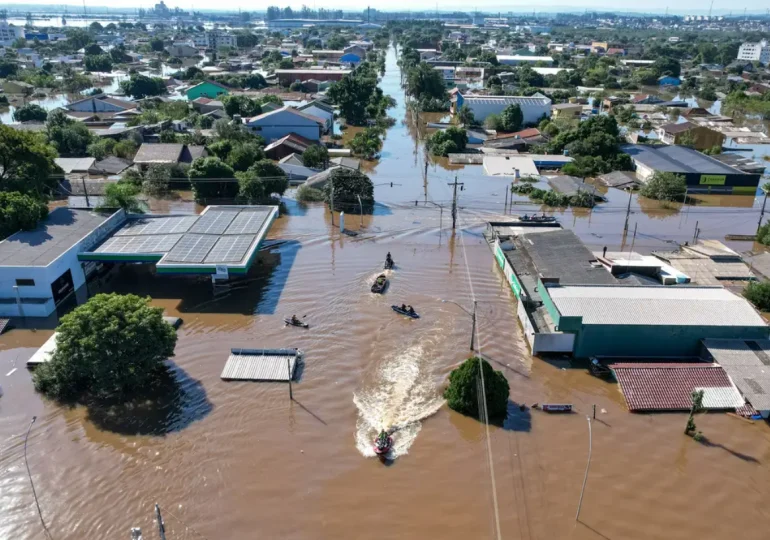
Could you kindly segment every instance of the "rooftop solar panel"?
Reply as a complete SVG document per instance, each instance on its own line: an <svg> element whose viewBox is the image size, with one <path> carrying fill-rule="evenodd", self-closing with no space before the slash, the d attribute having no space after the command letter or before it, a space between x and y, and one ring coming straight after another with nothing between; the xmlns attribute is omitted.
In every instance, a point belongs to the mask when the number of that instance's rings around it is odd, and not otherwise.
<svg viewBox="0 0 770 540"><path fill-rule="evenodd" d="M183 237L180 233L173 235L126 236L118 237L112 237L102 244L96 251L102 253L164 253L172 249L177 242Z"/></svg>
<svg viewBox="0 0 770 540"><path fill-rule="evenodd" d="M269 214L267 211L259 209L249 210L251 209L244 209L234 219L225 232L225 234L257 234L260 230L266 219Z"/></svg>
<svg viewBox="0 0 770 540"><path fill-rule="evenodd" d="M194 234L186 234L181 239L167 254L164 258L165 261L170 262L193 263L202 263L212 248L216 244L218 237L214 236Z"/></svg>
<svg viewBox="0 0 770 540"><path fill-rule="evenodd" d="M197 221L190 229L190 233L222 235L239 212L236 210L220 210L214 211L210 210L200 216Z"/></svg>
<svg viewBox="0 0 770 540"><path fill-rule="evenodd" d="M245 256L256 237L255 235L233 235L221 237L216 244L211 250L205 260L206 263L240 262Z"/></svg>
<svg viewBox="0 0 770 540"><path fill-rule="evenodd" d="M144 235L165 234L182 233L187 232L190 227L194 225L200 216L173 216L162 218L148 218L132 221L116 233L116 236L137 236Z"/></svg>

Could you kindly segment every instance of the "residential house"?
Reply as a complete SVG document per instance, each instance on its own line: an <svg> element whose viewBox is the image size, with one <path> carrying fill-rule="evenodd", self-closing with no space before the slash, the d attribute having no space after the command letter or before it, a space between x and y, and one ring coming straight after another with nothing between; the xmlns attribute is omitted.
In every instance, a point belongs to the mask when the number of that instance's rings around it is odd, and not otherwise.
<svg viewBox="0 0 770 540"><path fill-rule="evenodd" d="M31 95L34 91L34 86L25 82L12 80L6 80L3 84L3 90L5 94L14 94Z"/></svg>
<svg viewBox="0 0 770 540"><path fill-rule="evenodd" d="M591 52L599 54L604 53L610 48L608 42L593 41L591 44Z"/></svg>
<svg viewBox="0 0 770 540"><path fill-rule="evenodd" d="M187 99L191 101L201 97L205 97L215 99L220 96L229 95L230 89L222 84L208 80L200 83L186 90Z"/></svg>
<svg viewBox="0 0 770 540"><path fill-rule="evenodd" d="M274 72L278 81L281 86L288 87L294 82L303 82L312 79L320 81L338 81L351 72L349 69L302 69L292 70L276 69Z"/></svg>
<svg viewBox="0 0 770 540"><path fill-rule="evenodd" d="M725 135L710 128L687 122L662 125L658 128L657 133L660 140L667 144L681 144L687 141L687 145L700 151L710 149L716 146L721 147L725 140ZM685 139L690 139L693 143L691 144Z"/></svg>
<svg viewBox="0 0 770 540"><path fill-rule="evenodd" d="M367 54L367 49L360 45L356 44L351 44L351 45L343 49L344 55L342 56L349 54L353 54L357 56L362 59L365 59Z"/></svg>
<svg viewBox="0 0 770 540"><path fill-rule="evenodd" d="M266 156L270 159L277 160L281 160L291 155L302 155L306 149L317 142L306 138L295 133L291 133L283 137L272 142L265 147L264 151Z"/></svg>
<svg viewBox="0 0 770 540"><path fill-rule="evenodd" d="M202 114L205 114L217 110L224 110L224 106L221 101L212 99L207 97L200 97L191 101L192 106L194 110Z"/></svg>
<svg viewBox="0 0 770 540"><path fill-rule="evenodd" d="M151 165L163 165L167 166L184 165L190 165L197 157L206 157L207 153L204 146L197 146L174 143L167 143L151 144L145 143L141 145L134 158L134 164L138 166L142 169L146 169Z"/></svg>
<svg viewBox="0 0 770 540"><path fill-rule="evenodd" d="M500 114L508 105L518 104L522 112L524 124L536 124L544 117L551 117L551 100L544 96L506 96L464 95L457 91L453 100L452 113L456 114L459 109L465 105L473 112L476 121L482 122L491 114Z"/></svg>
<svg viewBox="0 0 770 540"><path fill-rule="evenodd" d="M437 57L441 54L435 49L415 49L420 55L421 61L432 59Z"/></svg>
<svg viewBox="0 0 770 540"><path fill-rule="evenodd" d="M339 62L344 65L354 67L361 63L362 59L361 57L355 54L351 53L347 53L340 57Z"/></svg>
<svg viewBox="0 0 770 540"><path fill-rule="evenodd" d="M632 97L632 103L637 104L651 104L653 105L663 103L665 100L656 95L644 94L639 94Z"/></svg>
<svg viewBox="0 0 770 540"><path fill-rule="evenodd" d="M113 98L106 95L97 95L88 97L68 104L65 108L69 111L87 113L120 113L137 109L137 103L130 101Z"/></svg>
<svg viewBox="0 0 770 540"><path fill-rule="evenodd" d="M314 100L304 105L297 107L297 109L311 115L324 120L325 122L324 132L330 132L332 129L334 121L334 109L328 104L318 100Z"/></svg>
<svg viewBox="0 0 770 540"><path fill-rule="evenodd" d="M313 50L312 54L315 59L321 62L338 62L339 60L345 53L343 50Z"/></svg>
<svg viewBox="0 0 770 540"><path fill-rule="evenodd" d="M677 77L669 75L665 75L658 78L658 82L659 86L678 86L681 84L681 80Z"/></svg>
<svg viewBox="0 0 770 540"><path fill-rule="evenodd" d="M322 92L328 89L332 83L329 81L322 81L315 79L310 79L303 82L305 89L309 92L315 93ZM263 108L264 111L264 105Z"/></svg>
<svg viewBox="0 0 770 540"><path fill-rule="evenodd" d="M292 134L296 134L314 142L319 140L326 124L325 120L288 106L279 109L261 114L246 121L247 128L264 138L268 143Z"/></svg>
<svg viewBox="0 0 770 540"><path fill-rule="evenodd" d="M279 160L278 167L282 169L286 175L290 185L294 186L302 184L310 177L320 172L320 170L311 168L305 166L300 157L293 153Z"/></svg>
<svg viewBox="0 0 770 540"><path fill-rule="evenodd" d="M624 56L626 53L625 49L621 48L612 48L612 47L607 50L606 55L611 56Z"/></svg>
<svg viewBox="0 0 770 540"><path fill-rule="evenodd" d="M198 54L198 49L194 47L193 43L185 42L181 42L179 43L175 43L165 48L170 56L180 58L187 58L192 57Z"/></svg>
<svg viewBox="0 0 770 540"><path fill-rule="evenodd" d="M551 104L551 111L552 117L565 118L578 118L582 115L583 105L579 103L564 103L560 104Z"/></svg>

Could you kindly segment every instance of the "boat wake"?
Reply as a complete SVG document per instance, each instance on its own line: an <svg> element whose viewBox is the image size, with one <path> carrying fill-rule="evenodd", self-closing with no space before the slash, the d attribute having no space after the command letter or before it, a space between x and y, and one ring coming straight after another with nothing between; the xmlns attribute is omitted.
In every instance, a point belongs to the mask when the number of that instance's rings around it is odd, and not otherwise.
<svg viewBox="0 0 770 540"><path fill-rule="evenodd" d="M383 428L395 430L393 434L393 447L388 457L393 458L406 454L416 438L421 428L421 421L437 412L444 402L426 369L426 364L423 358L423 347L418 345L384 360L379 368L370 387L354 394L354 402L358 410L358 416L356 428L356 445L361 454L368 457L375 457L372 442Z"/></svg>

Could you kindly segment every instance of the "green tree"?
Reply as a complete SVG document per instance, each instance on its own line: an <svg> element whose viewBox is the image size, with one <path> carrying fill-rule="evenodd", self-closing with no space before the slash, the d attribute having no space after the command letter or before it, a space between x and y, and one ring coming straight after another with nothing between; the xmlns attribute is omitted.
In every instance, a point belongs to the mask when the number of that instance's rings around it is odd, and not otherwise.
<svg viewBox="0 0 770 540"><path fill-rule="evenodd" d="M328 150L325 146L317 145L312 145L303 152L302 157L303 164L307 167L319 169L325 168L329 160L329 155Z"/></svg>
<svg viewBox="0 0 770 540"><path fill-rule="evenodd" d="M162 95L166 93L166 88L162 79L147 76L139 74L132 74L129 80L120 82L122 90L128 95L138 99L158 95Z"/></svg>
<svg viewBox="0 0 770 540"><path fill-rule="evenodd" d="M47 111L37 104L31 103L14 110L13 115L14 122L28 122L32 121L37 122L45 122L48 116Z"/></svg>
<svg viewBox="0 0 770 540"><path fill-rule="evenodd" d="M38 367L34 372L33 379L36 390L54 399L66 401L78 401L103 400L125 402L145 393L157 386L167 374L166 359L173 356L177 337L174 329L163 320L163 308L149 306L149 299L133 295L121 295L113 293L97 295L62 318L57 330L57 348L50 361Z"/></svg>
<svg viewBox="0 0 770 540"><path fill-rule="evenodd" d="M758 309L764 312L770 312L770 282L765 281L763 282L750 282L743 292L744 296ZM770 240L768 233L770 230L770 222L763 225L760 229L760 235L756 236L759 242L764 244L763 240Z"/></svg>
<svg viewBox="0 0 770 540"><path fill-rule="evenodd" d="M84 62L86 70L90 72L111 72L113 67L111 57L109 54L102 54L98 55L89 55L85 57Z"/></svg>
<svg viewBox="0 0 770 540"><path fill-rule="evenodd" d="M251 99L247 96L241 95L228 95L221 99L226 113L231 117L238 115L245 117L251 117L259 115L262 112L260 104L255 100Z"/></svg>
<svg viewBox="0 0 770 540"><path fill-rule="evenodd" d="M88 145L86 152L89 155L93 157L97 160L101 160L113 153L116 143L115 139L107 138L98 138Z"/></svg>
<svg viewBox="0 0 770 540"><path fill-rule="evenodd" d="M55 110L49 116L46 124L48 139L61 155L80 156L86 155L88 147L91 143L93 138L92 134L85 124L69 119L62 110Z"/></svg>
<svg viewBox="0 0 770 540"><path fill-rule="evenodd" d="M102 32L104 29L102 25L98 22L94 20L89 26L90 31L94 33Z"/></svg>
<svg viewBox="0 0 770 540"><path fill-rule="evenodd" d="M378 128L366 128L357 134L345 145L356 155L368 160L376 159L382 146L382 139L380 138L381 130Z"/></svg>
<svg viewBox="0 0 770 540"><path fill-rule="evenodd" d="M482 400L478 394L482 372L486 399L486 408L489 420L503 420L507 415L507 407L509 395L509 383L501 371L495 371L487 361L476 357L472 357L465 361L449 374L449 385L444 392L444 396L450 408L462 414L476 418L483 421L484 419L479 410L479 404Z"/></svg>
<svg viewBox="0 0 770 540"><path fill-rule="evenodd" d="M682 201L686 193L686 181L684 177L670 172L662 172L658 171L648 180L645 183L640 190L641 195L651 199L669 201Z"/></svg>
<svg viewBox="0 0 770 540"><path fill-rule="evenodd" d="M257 162L265 159L265 155L261 146L256 142L241 142L233 145L231 151L227 153L226 162L235 171L245 171Z"/></svg>
<svg viewBox="0 0 770 540"><path fill-rule="evenodd" d="M99 55L103 54L104 51L102 49L98 44L94 43L89 43L84 49L85 55Z"/></svg>
<svg viewBox="0 0 770 540"><path fill-rule="evenodd" d="M702 434L698 431L694 419L695 414L699 413L705 410L703 406L704 390L700 389L701 390L693 390L691 394L691 399L692 403L690 412L684 433L687 435L692 435L696 440L700 440L702 438Z"/></svg>
<svg viewBox="0 0 770 540"><path fill-rule="evenodd" d="M288 70L293 69L294 65L292 59L290 58L283 58L279 63L278 67L280 68L278 69Z"/></svg>
<svg viewBox="0 0 770 540"><path fill-rule="evenodd" d="M468 140L466 131L462 128L454 126L444 130L435 132L428 140L426 144L427 149L434 155L439 156L446 156L451 153L461 152L465 149Z"/></svg>
<svg viewBox="0 0 770 540"><path fill-rule="evenodd" d="M0 192L0 239L3 239L18 231L35 229L40 221L48 215L48 208L46 204L37 198L17 192Z"/></svg>
<svg viewBox="0 0 770 540"><path fill-rule="evenodd" d="M56 155L55 149L48 144L44 136L40 134L27 131L22 131L0 124L0 191L16 191L43 197L50 195L59 182L53 172L58 169L54 162Z"/></svg>
<svg viewBox="0 0 770 540"><path fill-rule="evenodd" d="M446 101L446 86L441 73L426 62L422 62L408 71L407 75L406 88L408 94L418 99L433 98Z"/></svg>
<svg viewBox="0 0 770 540"><path fill-rule="evenodd" d="M460 124L467 127L473 126L477 123L473 112L467 105L463 105L459 110L457 114L457 117Z"/></svg>
<svg viewBox="0 0 770 540"><path fill-rule="evenodd" d="M138 144L134 140L128 139L124 139L117 142L113 148L113 152L115 156L125 159L132 159L136 153L138 149Z"/></svg>
<svg viewBox="0 0 770 540"><path fill-rule="evenodd" d="M331 206L332 197L334 203L333 210L355 213L360 211L362 204L364 213L370 212L374 204L374 194L373 184L367 175L357 170L341 167L332 170L329 180L324 187L324 193L325 201Z"/></svg>
<svg viewBox="0 0 770 540"><path fill-rule="evenodd" d="M142 184L142 188L145 193L152 195L161 195L168 192L171 179L171 171L169 167L156 164L154 164L149 166L144 175L144 179Z"/></svg>
<svg viewBox="0 0 770 540"><path fill-rule="evenodd" d="M140 189L131 183L125 182L109 183L105 189L105 193L103 201L99 208L111 210L120 208L130 213L144 213L143 205L137 199Z"/></svg>
<svg viewBox="0 0 770 540"><path fill-rule="evenodd" d="M344 117L347 123L353 125L364 125L368 119L367 107L371 97L374 93L377 85L376 79L354 75L355 72L345 76L338 82L333 84L327 92L330 99L340 107L340 114Z"/></svg>
<svg viewBox="0 0 770 540"><path fill-rule="evenodd" d="M163 39L159 38L153 38L150 42L150 47L152 51L159 52L164 50L164 43Z"/></svg>
<svg viewBox="0 0 770 540"><path fill-rule="evenodd" d="M72 28L67 31L67 39L66 44L70 47L72 51L77 51L83 48L93 40L87 31L79 28Z"/></svg>
<svg viewBox="0 0 770 540"><path fill-rule="evenodd" d="M239 187L233 169L217 157L197 158L192 164L189 170L188 175L193 189L195 200L200 203L210 199L220 198L231 199L237 195Z"/></svg>
<svg viewBox="0 0 770 540"><path fill-rule="evenodd" d="M19 68L18 63L4 59L5 58L0 58L0 78L11 78L17 75Z"/></svg>
<svg viewBox="0 0 770 540"><path fill-rule="evenodd" d="M503 131L512 132L516 132L521 129L523 121L523 114L519 104L514 103L509 105L501 112L500 116L501 126Z"/></svg>
<svg viewBox="0 0 770 540"><path fill-rule="evenodd" d="M681 66L679 61L674 58L664 56L656 58L651 67L653 71L655 71L658 77L665 75L671 75L675 77L679 77L681 73Z"/></svg>
<svg viewBox="0 0 770 540"><path fill-rule="evenodd" d="M265 193L268 196L275 194L282 196L288 187L288 181L285 172L275 163L267 159L263 159L253 164L247 171L247 172L256 176L264 183Z"/></svg>

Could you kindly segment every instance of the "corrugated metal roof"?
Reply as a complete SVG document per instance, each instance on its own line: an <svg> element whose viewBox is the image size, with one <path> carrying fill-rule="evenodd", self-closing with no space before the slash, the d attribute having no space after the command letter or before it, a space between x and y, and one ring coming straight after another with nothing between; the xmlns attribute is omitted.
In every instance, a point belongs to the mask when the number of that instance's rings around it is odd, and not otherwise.
<svg viewBox="0 0 770 540"><path fill-rule="evenodd" d="M221 375L221 379L228 380L281 381L287 381L294 376L297 361L300 354L297 349L232 349Z"/></svg>
<svg viewBox="0 0 770 540"><path fill-rule="evenodd" d="M722 366L746 399L758 410L770 411L770 340L731 340L707 339L702 342L717 364Z"/></svg>
<svg viewBox="0 0 770 540"><path fill-rule="evenodd" d="M506 105L514 104L525 105L546 106L550 105L551 100L546 97L505 96L463 96L464 103L475 104L473 103L489 105L502 103Z"/></svg>
<svg viewBox="0 0 770 540"><path fill-rule="evenodd" d="M564 286L548 286L548 293L562 316L582 317L584 324L660 325L687 326L767 327L766 323L747 301L723 288L712 287L616 286L605 287L599 286L568 285Z"/></svg>
<svg viewBox="0 0 770 540"><path fill-rule="evenodd" d="M702 174L746 174L739 170L728 166L708 156L689 148L675 145L660 147L654 147L647 145L625 145L621 147L622 151L630 155L632 159L656 171L673 172L683 174L687 173Z"/></svg>
<svg viewBox="0 0 770 540"><path fill-rule="evenodd" d="M743 400L724 370L716 364L612 364L612 368L630 411L660 411L689 410L692 404L691 395L694 390L704 389L704 407L708 409L733 409L743 405Z"/></svg>

